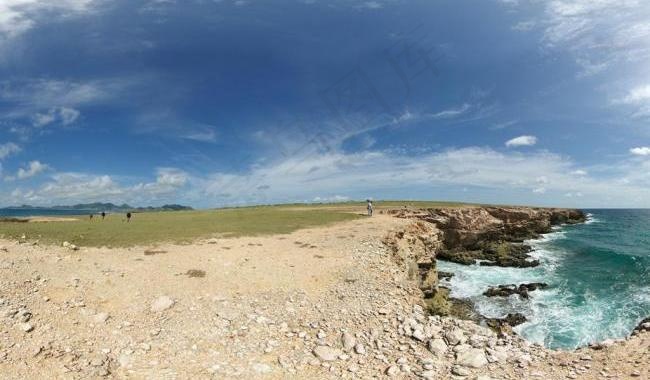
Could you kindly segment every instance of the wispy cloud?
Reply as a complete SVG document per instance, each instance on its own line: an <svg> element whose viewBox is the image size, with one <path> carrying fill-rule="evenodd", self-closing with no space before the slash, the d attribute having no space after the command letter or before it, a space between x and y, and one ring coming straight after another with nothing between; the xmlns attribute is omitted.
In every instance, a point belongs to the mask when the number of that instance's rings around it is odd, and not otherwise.
<svg viewBox="0 0 650 380"><path fill-rule="evenodd" d="M12 142L7 142L9 143L0 144L0 160L4 159L13 154L17 153L21 151L21 148L16 144Z"/></svg>
<svg viewBox="0 0 650 380"><path fill-rule="evenodd" d="M441 119L454 118L466 114L471 108L470 104L465 103L458 107L448 109L432 114L431 118L437 119Z"/></svg>
<svg viewBox="0 0 650 380"><path fill-rule="evenodd" d="M69 17L81 14L90 11L93 0L58 0L54 1L44 0L2 0L0 3L0 43L3 38L12 38L20 35L32 28L36 25L38 21L50 20L54 17ZM47 13L47 20L45 17Z"/></svg>
<svg viewBox="0 0 650 380"><path fill-rule="evenodd" d="M539 1L527 0L527 3L543 4L544 14L535 19L519 22L512 29L524 31L536 26L543 30L543 41L547 47L563 49L572 53L576 63L582 67L581 76L593 75L604 71L617 64L635 62L644 63L650 56L650 8L650 4L643 0L545 0ZM519 2L510 1L505 1L511 6L516 6Z"/></svg>
<svg viewBox="0 0 650 380"><path fill-rule="evenodd" d="M33 126L37 128L41 128L54 123L59 123L64 126L72 124L78 119L80 115L79 111L73 108L65 107L55 107L57 108L52 108L45 113L38 113L33 116Z"/></svg>
<svg viewBox="0 0 650 380"><path fill-rule="evenodd" d="M524 136L520 136L506 141L505 145L508 147L533 146L537 143L537 139L535 136L525 135Z"/></svg>

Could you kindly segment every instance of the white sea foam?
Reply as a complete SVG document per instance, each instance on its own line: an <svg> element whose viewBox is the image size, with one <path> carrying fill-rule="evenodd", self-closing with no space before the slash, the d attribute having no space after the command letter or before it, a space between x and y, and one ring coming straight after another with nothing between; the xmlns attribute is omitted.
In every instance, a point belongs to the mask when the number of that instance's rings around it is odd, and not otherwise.
<svg viewBox="0 0 650 380"><path fill-rule="evenodd" d="M595 284L587 286L573 277L566 269L575 266L576 252L563 250L562 246L571 244L558 244L558 240L570 238L574 227L558 228L538 239L525 241L534 249L530 254L532 258L540 261L540 265L533 268L508 268L474 265L467 266L438 260L438 270L456 273L454 277L441 283L450 287L452 297L467 298L474 302L477 311L487 317L502 317L509 313L523 313L529 321L515 328L517 332L530 341L550 347L570 349L607 339L625 337L636 325L641 316L650 315L650 287L643 281L637 285L628 285L624 282L616 282L613 289L604 289ZM531 292L529 300L523 300L516 295L505 298L497 297L486 297L481 294L491 286L526 283L543 281L551 286L547 289ZM590 223L599 223L592 215L588 216Z"/></svg>
<svg viewBox="0 0 650 380"><path fill-rule="evenodd" d="M585 224L600 223L601 221L593 216L593 214L589 213L587 213L586 216Z"/></svg>

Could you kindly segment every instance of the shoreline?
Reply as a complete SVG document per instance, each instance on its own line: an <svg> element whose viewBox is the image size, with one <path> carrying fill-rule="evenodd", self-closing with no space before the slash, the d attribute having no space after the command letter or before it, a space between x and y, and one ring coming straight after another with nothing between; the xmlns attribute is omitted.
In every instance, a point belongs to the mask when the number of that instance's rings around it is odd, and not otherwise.
<svg viewBox="0 0 650 380"><path fill-rule="evenodd" d="M526 323L541 323L534 318L541 312L535 309L541 304L533 302L536 294L532 292L529 300L528 291L547 287L547 281L551 281L548 271L549 257L537 255L545 250L539 246L565 234L566 227L579 224L590 224L596 222L593 214L576 210L551 209L551 215L543 209L516 207L518 208L502 208L496 211L487 209L488 213L504 216L505 227L501 226L501 232L495 235L494 231L486 231L482 225L472 225L471 217L478 218L482 217L475 210L471 211L466 210L465 215L455 215L456 221L447 224L439 222L440 216L446 216L443 210L421 210L409 213L397 212L397 216L419 220L433 220L436 227L443 226L442 236L437 236L438 244L430 249L434 258L429 268L443 267L445 278L440 277L437 283L428 283L422 288L425 301L433 314L452 315L462 319L468 319L485 326L489 326L499 333L503 330L508 333L515 331L530 342L540 344L544 343L520 332L527 327ZM509 245L518 247L514 252L516 260L502 258L501 263L488 260L484 252L467 254L461 248L459 252L448 253L449 247L445 247L447 236L456 232L443 229L452 224L454 230L470 229L483 230L483 237L477 238L471 235L467 238L473 246L464 250L486 248L491 249L491 242L499 241ZM544 219L550 223L542 229L529 229L530 238L504 239L504 231L508 230L507 224L513 222L512 214L528 213L528 220L523 220L531 226ZM632 326L625 333L602 337L570 347L555 346L555 349L574 350L596 345L604 341L628 338L636 326ZM505 276L504 280L497 283L489 281L478 291L482 280L468 279L467 276L475 276L479 273L486 277ZM558 218L555 212L572 214L578 216L567 222L554 223ZM460 281L445 272L465 272ZM505 269L493 271L483 265L502 267ZM534 275L536 268L545 271L544 275ZM456 246L465 244L461 241L452 241ZM507 268L512 268L520 275L510 271L502 272ZM465 291L458 288L464 282ZM520 294L514 300L508 296ZM553 289L536 291L549 292ZM442 260L446 265L437 264ZM432 272L436 269L426 269Z"/></svg>
<svg viewBox="0 0 650 380"><path fill-rule="evenodd" d="M375 216L266 236L220 237L185 244L166 243L118 248L50 246L31 241L0 240L0 289L4 294L0 306L0 330L5 338L0 346L0 372L8 379L49 377L66 378L158 378L351 379L375 377L405 379L531 379L602 378L605 373L623 377L649 374L645 360L648 333L640 332L638 337L597 350L585 349L568 352L549 350L510 333L498 334L469 320L428 315L421 285L437 283L438 274L431 252L440 242L442 232L428 222L379 214Z"/></svg>

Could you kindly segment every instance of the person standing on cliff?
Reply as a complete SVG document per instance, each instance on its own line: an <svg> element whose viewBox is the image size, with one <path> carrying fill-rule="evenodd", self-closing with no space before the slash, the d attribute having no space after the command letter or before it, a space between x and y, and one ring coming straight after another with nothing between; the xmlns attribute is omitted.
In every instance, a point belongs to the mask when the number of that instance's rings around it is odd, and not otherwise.
<svg viewBox="0 0 650 380"><path fill-rule="evenodd" d="M368 216L372 217L371 216L373 215L373 211L374 211L372 202L369 198L367 201L367 208Z"/></svg>

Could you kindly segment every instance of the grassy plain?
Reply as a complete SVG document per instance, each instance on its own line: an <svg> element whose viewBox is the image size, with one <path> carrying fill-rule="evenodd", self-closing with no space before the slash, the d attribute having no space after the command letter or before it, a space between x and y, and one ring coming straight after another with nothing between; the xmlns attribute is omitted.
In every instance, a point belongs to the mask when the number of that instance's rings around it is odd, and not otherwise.
<svg viewBox="0 0 650 380"><path fill-rule="evenodd" d="M135 213L130 223L126 222L124 214L109 214L104 221L96 214L92 221L86 216L60 218L59 221L19 222L9 220L0 222L0 237L10 239L22 239L23 235L27 241L38 241L47 244L60 244L65 241L81 246L92 246L121 247L152 244L165 242L188 243L196 239L223 236L252 236L290 233L298 229L319 226L362 217L365 213L365 202L346 202L331 204L298 204L217 209L213 210L163 212ZM466 205L460 203L409 201L380 201L375 203L378 211L406 206L422 208L433 207L461 207Z"/></svg>

